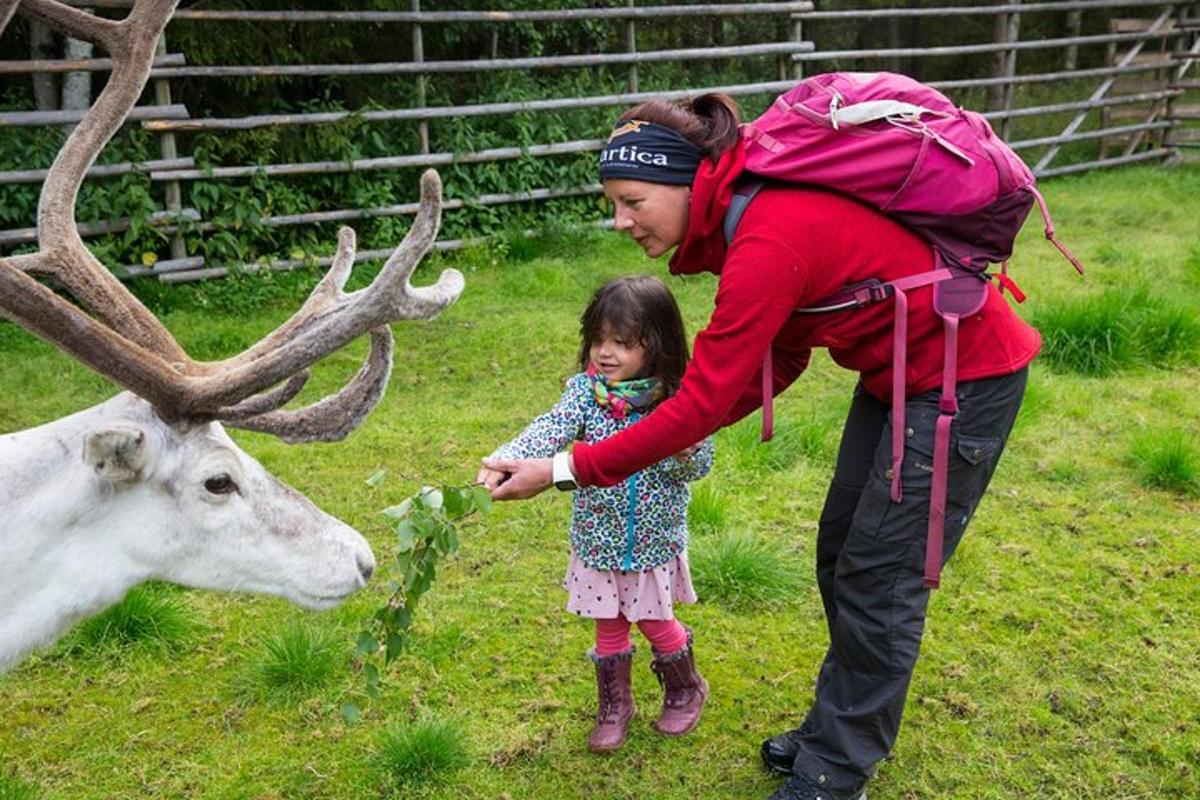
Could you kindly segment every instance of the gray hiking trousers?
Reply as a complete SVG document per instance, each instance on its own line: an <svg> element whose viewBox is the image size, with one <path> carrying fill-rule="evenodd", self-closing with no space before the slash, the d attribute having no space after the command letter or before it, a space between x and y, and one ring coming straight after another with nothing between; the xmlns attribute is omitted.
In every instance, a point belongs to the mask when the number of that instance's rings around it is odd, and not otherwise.
<svg viewBox="0 0 1200 800"><path fill-rule="evenodd" d="M835 471L820 520L817 544L817 577L831 641L818 675L814 703L808 714L794 768L816 781L835 798L853 798L894 745L922 637L929 592L923 585L935 428L941 389L909 398L906 404L906 443L902 471L902 502L893 504L889 496L892 451L889 407L858 386L846 422ZM994 471L1021 404L1027 378L1027 368L1010 375L962 383L956 388L960 409L952 425L943 559L951 557Z"/></svg>

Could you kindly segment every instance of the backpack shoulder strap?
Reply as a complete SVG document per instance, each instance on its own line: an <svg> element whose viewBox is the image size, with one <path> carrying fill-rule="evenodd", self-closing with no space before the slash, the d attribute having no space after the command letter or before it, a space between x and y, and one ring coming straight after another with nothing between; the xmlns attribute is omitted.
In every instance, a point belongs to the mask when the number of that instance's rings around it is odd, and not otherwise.
<svg viewBox="0 0 1200 800"><path fill-rule="evenodd" d="M731 244L737 227L745 211L749 204L766 183L763 179L756 176L744 176L735 183L733 198L725 215L723 225L724 240L727 247Z"/></svg>

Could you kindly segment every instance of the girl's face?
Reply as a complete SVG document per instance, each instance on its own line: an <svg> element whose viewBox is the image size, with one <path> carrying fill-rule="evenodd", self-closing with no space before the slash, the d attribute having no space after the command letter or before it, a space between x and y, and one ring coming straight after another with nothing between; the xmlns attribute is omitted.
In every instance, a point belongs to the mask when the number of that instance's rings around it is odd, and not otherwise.
<svg viewBox="0 0 1200 800"><path fill-rule="evenodd" d="M599 338L591 343L589 350L589 357L599 373L603 375L609 382L617 382L631 379L639 374L645 363L645 350L641 343L623 333L615 332L606 324L601 330Z"/></svg>
<svg viewBox="0 0 1200 800"><path fill-rule="evenodd" d="M656 258L682 242L687 230L691 187L661 184L629 179L611 179L604 182L604 195L614 204L614 229L628 234L640 245L648 257Z"/></svg>

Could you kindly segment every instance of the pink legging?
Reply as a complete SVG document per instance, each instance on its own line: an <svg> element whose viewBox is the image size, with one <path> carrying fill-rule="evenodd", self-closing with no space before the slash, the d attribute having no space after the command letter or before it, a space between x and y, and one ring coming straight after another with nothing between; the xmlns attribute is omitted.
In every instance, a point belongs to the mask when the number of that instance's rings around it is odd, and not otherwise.
<svg viewBox="0 0 1200 800"><path fill-rule="evenodd" d="M674 618L665 620L640 620L636 623L640 631L650 643L656 653L673 653L687 645L687 630ZM602 657L626 651L631 647L630 633L631 623L623 614L614 619L596 619L596 655Z"/></svg>

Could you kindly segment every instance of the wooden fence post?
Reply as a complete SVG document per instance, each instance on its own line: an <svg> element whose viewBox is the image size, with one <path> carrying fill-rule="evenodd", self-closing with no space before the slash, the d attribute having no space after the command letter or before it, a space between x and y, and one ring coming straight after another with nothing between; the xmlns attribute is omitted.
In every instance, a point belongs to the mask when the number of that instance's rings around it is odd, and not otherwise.
<svg viewBox="0 0 1200 800"><path fill-rule="evenodd" d="M424 62L422 24L418 21L413 23L412 36L413 62ZM420 153L425 154L430 153L429 132L428 121L422 119L418 124L420 147ZM424 74L418 73L416 77L416 106L422 108L426 105L426 78ZM411 11L420 12L420 0L411 0Z"/></svg>
<svg viewBox="0 0 1200 800"><path fill-rule="evenodd" d="M1004 83L999 83L989 88L987 105L990 111L1008 111L1012 109L1015 85L1010 81L1016 74L1017 51L1013 48L997 51L994 58L992 76L998 78L1009 79ZM997 15L994 40L999 44L1012 44L1019 41L1020 13L1014 11ZM1005 117L1001 123L1000 136L1007 139L1011 118ZM998 0L1002 4L1015 4L1020 0Z"/></svg>
<svg viewBox="0 0 1200 800"><path fill-rule="evenodd" d="M626 20L626 48L629 53L637 53L636 38L636 21L632 16ZM638 67L635 61L630 66L628 72L628 91L635 94L638 90ZM627 5L630 9L635 7L636 0L627 0Z"/></svg>
<svg viewBox="0 0 1200 800"><path fill-rule="evenodd" d="M1068 35L1071 39L1080 36L1082 28L1082 9L1077 9L1068 12L1067 21ZM1078 61L1078 45L1072 44L1066 47L1064 61L1064 70L1068 71L1072 71L1076 69Z"/></svg>
<svg viewBox="0 0 1200 800"><path fill-rule="evenodd" d="M164 207L170 213L178 216L182 211L182 196L180 181L169 181L164 186L165 200ZM169 79L161 78L154 81L155 104L162 106L171 105L172 97ZM177 223L170 244L171 260L177 260L187 258L186 244L180 231L180 224ZM174 133L164 132L160 139L161 156L165 160L177 158L177 145ZM161 56L167 53L165 29L156 46L157 54Z"/></svg>

